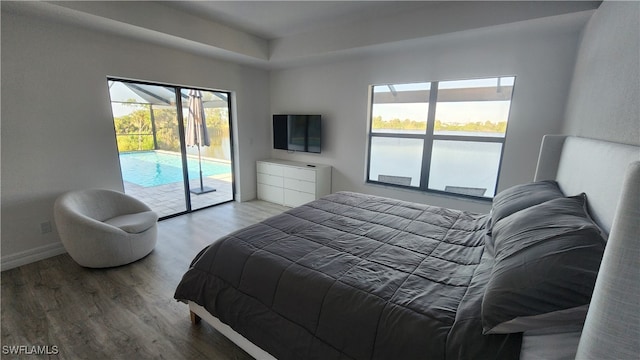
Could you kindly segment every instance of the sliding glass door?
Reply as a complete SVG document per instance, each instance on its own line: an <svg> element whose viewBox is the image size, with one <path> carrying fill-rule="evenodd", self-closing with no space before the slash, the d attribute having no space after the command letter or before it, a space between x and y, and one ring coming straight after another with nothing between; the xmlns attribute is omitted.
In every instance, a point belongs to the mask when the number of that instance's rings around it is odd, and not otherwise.
<svg viewBox="0 0 640 360"><path fill-rule="evenodd" d="M234 194L229 93L203 89L193 89L166 85L115 79L108 79L121 171L125 192L145 202L163 217L169 217L233 200Z"/></svg>
<svg viewBox="0 0 640 360"><path fill-rule="evenodd" d="M184 124L188 174L189 194L192 209L198 209L226 201L233 200L233 184L229 98L229 93L204 90L181 88L180 92L183 99L182 114Z"/></svg>

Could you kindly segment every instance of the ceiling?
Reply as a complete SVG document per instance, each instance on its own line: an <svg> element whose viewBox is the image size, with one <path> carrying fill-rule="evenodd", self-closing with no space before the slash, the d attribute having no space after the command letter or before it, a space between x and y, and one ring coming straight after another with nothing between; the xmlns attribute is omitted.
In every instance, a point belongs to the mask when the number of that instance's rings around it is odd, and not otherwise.
<svg viewBox="0 0 640 360"><path fill-rule="evenodd" d="M542 31L560 26L571 31L579 31L601 1L482 1L252 1L236 0L232 1L0 1L2 11L44 18L93 30L157 44L200 55L265 68L281 68L334 60L340 57L351 56L367 52L398 51L399 46L423 46L425 42L438 41L451 36L474 36L485 31L511 31L527 28Z"/></svg>
<svg viewBox="0 0 640 360"><path fill-rule="evenodd" d="M162 4L178 10L235 28L268 40L286 37L318 29L367 20L382 19L391 15L423 8L435 6L443 1L239 1L163 1Z"/></svg>

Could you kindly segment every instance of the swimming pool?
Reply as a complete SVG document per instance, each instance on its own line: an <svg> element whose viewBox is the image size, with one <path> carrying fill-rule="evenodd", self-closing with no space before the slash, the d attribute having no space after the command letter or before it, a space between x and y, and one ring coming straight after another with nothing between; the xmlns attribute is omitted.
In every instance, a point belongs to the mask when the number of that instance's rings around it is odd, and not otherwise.
<svg viewBox="0 0 640 360"><path fill-rule="evenodd" d="M183 181L182 162L180 155L162 152L150 151L141 151L139 152L129 152L120 154L120 164L124 181L136 184L143 187L150 187ZM202 169L203 177L231 173L231 168L230 164L202 159ZM189 157L188 160L189 180L199 179L198 158Z"/></svg>

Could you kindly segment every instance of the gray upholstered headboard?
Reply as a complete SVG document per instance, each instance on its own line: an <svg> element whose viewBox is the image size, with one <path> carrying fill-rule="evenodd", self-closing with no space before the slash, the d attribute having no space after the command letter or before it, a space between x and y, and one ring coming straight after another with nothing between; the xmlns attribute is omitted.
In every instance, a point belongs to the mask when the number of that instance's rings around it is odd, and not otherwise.
<svg viewBox="0 0 640 360"><path fill-rule="evenodd" d="M585 192L587 196L590 214L603 230L610 234L617 206L622 195L626 191L623 187L623 181L631 163L640 163L640 147L592 139L560 135L546 135L543 140L538 161L535 180L555 179L565 194L570 196Z"/></svg>
<svg viewBox="0 0 640 360"><path fill-rule="evenodd" d="M590 213L596 221L609 235L586 320L575 359L637 359L640 352L640 147L578 137L549 135L543 139L535 180L556 179L566 196L586 192Z"/></svg>

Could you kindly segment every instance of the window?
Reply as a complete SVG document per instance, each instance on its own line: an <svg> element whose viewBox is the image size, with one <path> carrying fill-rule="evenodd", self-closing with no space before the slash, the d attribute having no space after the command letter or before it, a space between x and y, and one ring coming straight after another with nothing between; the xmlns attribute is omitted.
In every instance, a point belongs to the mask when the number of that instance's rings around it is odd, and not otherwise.
<svg viewBox="0 0 640 360"><path fill-rule="evenodd" d="M491 198L495 195L502 156L515 77L497 77L480 79L402 84L376 85L371 88L371 112L369 140L368 182L390 184L395 186L484 198Z"/></svg>
<svg viewBox="0 0 640 360"><path fill-rule="evenodd" d="M146 203L163 218L172 216L234 200L232 135L229 92L119 79L108 79L115 133L124 191Z"/></svg>

